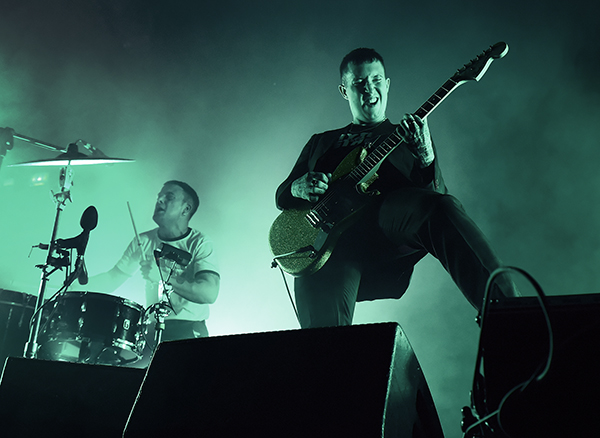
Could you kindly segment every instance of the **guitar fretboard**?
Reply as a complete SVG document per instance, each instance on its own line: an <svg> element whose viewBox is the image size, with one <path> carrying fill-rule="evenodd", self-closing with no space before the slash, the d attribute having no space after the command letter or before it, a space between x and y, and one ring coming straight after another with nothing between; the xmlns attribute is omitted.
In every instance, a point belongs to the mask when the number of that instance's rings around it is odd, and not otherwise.
<svg viewBox="0 0 600 438"><path fill-rule="evenodd" d="M393 132L358 165L346 176L357 183L360 181L370 172L395 148L404 141L397 132ZM424 120L452 91L461 85L452 79L449 79L414 113Z"/></svg>

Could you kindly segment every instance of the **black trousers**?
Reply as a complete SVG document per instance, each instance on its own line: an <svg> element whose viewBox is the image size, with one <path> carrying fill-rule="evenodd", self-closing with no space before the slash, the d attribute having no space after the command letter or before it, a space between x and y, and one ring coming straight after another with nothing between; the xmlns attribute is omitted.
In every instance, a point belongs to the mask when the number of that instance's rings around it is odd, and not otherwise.
<svg viewBox="0 0 600 438"><path fill-rule="evenodd" d="M472 305L477 308L481 307L487 281L491 272L503 265L486 238L455 197L419 188L404 188L386 195L376 208L356 225L345 232L325 265L313 275L295 278L295 296L302 328L347 325L351 325L363 272L376 266L376 254L392 254L389 248L397 249L399 270L402 264L401 259L416 252L429 253L436 257ZM512 282L500 275L494 286L494 292L507 296L519 295ZM400 272L392 272L388 274L400 276ZM381 296L390 297L389 290ZM374 246L382 251L373 251ZM401 296L404 291L399 291L397 296Z"/></svg>

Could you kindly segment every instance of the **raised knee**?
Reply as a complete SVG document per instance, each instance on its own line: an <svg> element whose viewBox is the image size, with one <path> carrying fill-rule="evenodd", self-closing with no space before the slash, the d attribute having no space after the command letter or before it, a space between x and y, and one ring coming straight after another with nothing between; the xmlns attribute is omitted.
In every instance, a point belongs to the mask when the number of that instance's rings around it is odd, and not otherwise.
<svg viewBox="0 0 600 438"><path fill-rule="evenodd" d="M415 210L419 212L422 217L430 217L438 215L442 215L460 206L459 202L452 195L442 194L433 192L420 198L418 204L414 206Z"/></svg>
<svg viewBox="0 0 600 438"><path fill-rule="evenodd" d="M436 195L433 199L432 203L434 204L434 208L439 212L446 212L449 210L462 209L462 206L458 200L458 199L451 195L447 194L436 194Z"/></svg>

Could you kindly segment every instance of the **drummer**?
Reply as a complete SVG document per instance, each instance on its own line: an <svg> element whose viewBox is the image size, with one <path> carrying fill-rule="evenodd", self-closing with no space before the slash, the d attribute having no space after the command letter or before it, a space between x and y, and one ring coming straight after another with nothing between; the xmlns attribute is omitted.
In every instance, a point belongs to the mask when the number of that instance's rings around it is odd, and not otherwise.
<svg viewBox="0 0 600 438"><path fill-rule="evenodd" d="M208 336L206 321L209 315L209 304L214 303L218 295L220 284L220 277L212 242L206 235L195 229L189 227L189 221L199 207L199 199L195 190L185 182L173 180L166 182L159 193L152 218L158 227L142 233L130 243L119 261L108 271L90 278L89 285L95 289L112 292L139 270L146 283L146 303L148 307L160 300L164 287L158 284L168 279L172 292L167 301L171 309L165 321L165 328L162 334L162 340L188 339ZM181 250L185 256L183 261L165 254L164 248L171 247ZM153 339L146 339L150 344Z"/></svg>

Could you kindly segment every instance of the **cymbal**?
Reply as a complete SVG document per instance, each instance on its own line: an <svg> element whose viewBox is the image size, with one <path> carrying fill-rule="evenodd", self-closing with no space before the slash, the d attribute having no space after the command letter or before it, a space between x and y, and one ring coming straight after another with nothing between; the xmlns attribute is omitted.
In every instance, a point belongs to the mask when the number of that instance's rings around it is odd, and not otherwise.
<svg viewBox="0 0 600 438"><path fill-rule="evenodd" d="M90 155L83 154L77 150L77 147L72 147L70 145L69 149L65 152L52 159L36 160L9 165L8 167L33 166L54 166L81 165L111 164L116 163L132 162L132 159L114 158L109 157L97 149Z"/></svg>
<svg viewBox="0 0 600 438"><path fill-rule="evenodd" d="M84 165L107 164L131 162L136 161L132 159L128 159L105 157L94 157L81 154L84 156L77 158L60 158L60 156L53 159L41 160L36 160L20 163L12 164L7 167L37 166L61 166L63 167L69 165Z"/></svg>

